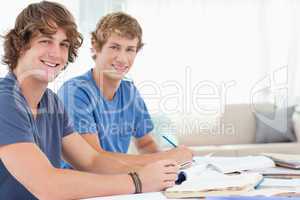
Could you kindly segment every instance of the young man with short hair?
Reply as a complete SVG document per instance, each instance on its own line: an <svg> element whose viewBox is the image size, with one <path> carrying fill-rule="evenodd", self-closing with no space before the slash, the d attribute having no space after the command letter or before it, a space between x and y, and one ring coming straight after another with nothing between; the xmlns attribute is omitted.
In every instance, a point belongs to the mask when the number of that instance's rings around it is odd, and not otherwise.
<svg viewBox="0 0 300 200"><path fill-rule="evenodd" d="M46 86L67 66L68 62L73 62L82 43L82 39L78 31L73 17L69 11L58 3L43 1L39 3L31 4L18 15L14 27L4 37L4 55L3 60L8 66L10 71L5 78L0 79L0 199L10 199L14 200L25 199L77 199L90 197L144 192L161 190L174 184L178 167L175 161L165 160L148 165L135 172L127 174L131 169L114 159L102 156L93 149L81 136L74 132L67 115L57 96ZM78 170L60 169L62 156Z"/></svg>
<svg viewBox="0 0 300 200"><path fill-rule="evenodd" d="M99 21L94 32L92 32L92 56L95 62L95 66L85 74L74 78L66 82L60 89L58 94L67 110L75 128L90 145L101 154L115 158L117 158L125 163L142 165L162 159L171 158L180 163L192 160L192 151L185 147L180 147L164 152L160 152L152 137L148 134L153 130L153 124L145 104L137 89L132 81L126 79L125 76L131 68L137 54L143 45L142 38L142 29L137 20L128 14L121 12L114 12L106 15ZM136 155L127 155L128 147L133 136L135 138L137 149L148 154Z"/></svg>

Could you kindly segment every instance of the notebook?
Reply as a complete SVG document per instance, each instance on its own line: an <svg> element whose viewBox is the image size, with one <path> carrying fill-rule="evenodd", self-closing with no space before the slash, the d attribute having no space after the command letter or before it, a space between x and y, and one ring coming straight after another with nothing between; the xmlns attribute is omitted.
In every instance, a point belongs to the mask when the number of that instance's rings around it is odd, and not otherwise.
<svg viewBox="0 0 300 200"><path fill-rule="evenodd" d="M181 198L198 197L213 196L234 195L238 195L254 189L255 186L260 183L263 179L262 175L255 173L246 173L235 175L228 175L215 171L211 169L207 169L202 171L202 173L198 172L192 175L190 171L190 177L179 185L174 186L165 190L164 194L169 198Z"/></svg>

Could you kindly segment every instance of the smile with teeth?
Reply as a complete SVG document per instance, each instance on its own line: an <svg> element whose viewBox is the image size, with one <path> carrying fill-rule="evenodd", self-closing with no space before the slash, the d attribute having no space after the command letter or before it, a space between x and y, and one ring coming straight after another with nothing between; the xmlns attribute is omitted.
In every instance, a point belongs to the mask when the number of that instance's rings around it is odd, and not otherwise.
<svg viewBox="0 0 300 200"><path fill-rule="evenodd" d="M115 70L124 72L125 71L128 69L128 66L117 66L112 64L112 66Z"/></svg>
<svg viewBox="0 0 300 200"><path fill-rule="evenodd" d="M41 60L41 62L48 66L49 67L54 68L58 66L60 64L54 63L53 63Z"/></svg>

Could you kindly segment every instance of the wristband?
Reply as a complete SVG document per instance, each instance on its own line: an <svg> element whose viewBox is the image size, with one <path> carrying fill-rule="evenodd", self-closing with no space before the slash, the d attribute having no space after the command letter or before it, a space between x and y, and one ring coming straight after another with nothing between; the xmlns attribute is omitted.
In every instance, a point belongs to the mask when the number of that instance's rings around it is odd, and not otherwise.
<svg viewBox="0 0 300 200"><path fill-rule="evenodd" d="M142 184L140 179L137 173L135 172L130 172L128 175L131 177L135 186L135 194L141 193L142 191Z"/></svg>

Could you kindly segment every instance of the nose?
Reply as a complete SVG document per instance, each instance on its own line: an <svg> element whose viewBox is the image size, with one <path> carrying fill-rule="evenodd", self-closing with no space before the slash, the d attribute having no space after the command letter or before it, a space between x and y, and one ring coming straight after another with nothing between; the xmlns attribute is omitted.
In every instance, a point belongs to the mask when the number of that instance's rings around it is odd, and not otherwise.
<svg viewBox="0 0 300 200"><path fill-rule="evenodd" d="M116 60L117 62L122 64L126 64L128 60L128 57L125 51L119 51L119 52L116 57Z"/></svg>
<svg viewBox="0 0 300 200"><path fill-rule="evenodd" d="M59 44L53 43L50 48L49 51L48 55L50 56L48 57L52 57L56 58L60 57L61 53L61 49Z"/></svg>

